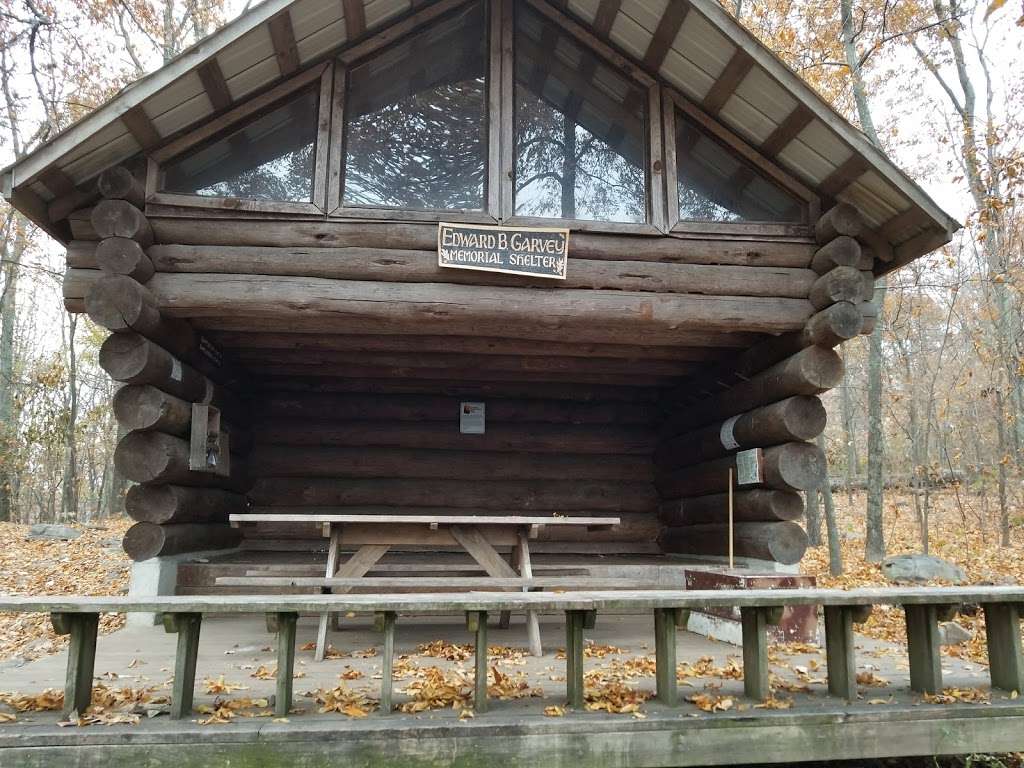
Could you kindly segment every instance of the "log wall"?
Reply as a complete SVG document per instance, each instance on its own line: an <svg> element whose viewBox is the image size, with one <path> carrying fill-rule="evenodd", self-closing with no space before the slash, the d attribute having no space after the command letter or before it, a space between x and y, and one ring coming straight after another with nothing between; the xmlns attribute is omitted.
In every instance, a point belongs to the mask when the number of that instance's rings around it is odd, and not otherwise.
<svg viewBox="0 0 1024 768"><path fill-rule="evenodd" d="M815 226L817 249L809 263L817 276L807 295L815 311L802 328L765 340L686 379L665 393L663 404L667 412L654 458L664 550L678 553L723 556L730 552L729 503L730 478L734 489L732 542L735 555L792 563L799 562L808 544L805 532L794 521L803 515L802 491L812 491L828 481L826 456L811 441L825 429L825 411L817 396L842 382L842 362L832 347L873 328L871 254L858 238L867 236L861 215L849 205L840 204L825 213ZM763 475L760 482L737 487L736 452L761 448Z"/></svg>
<svg viewBox="0 0 1024 768"><path fill-rule="evenodd" d="M545 528L540 541L562 541L568 552L579 546L587 552L600 544L610 551L649 551L660 532L650 456L657 440L657 409L645 403L478 397L486 404L486 434L460 434L459 403L473 398L435 394L362 394L271 391L254 402L253 434L258 437L248 463L257 480L250 493L254 511L390 514L519 514L620 517L623 523L616 529L591 532ZM247 537L276 540L320 536L315 527L261 525Z"/></svg>
<svg viewBox="0 0 1024 768"><path fill-rule="evenodd" d="M138 484L128 494L127 510L138 523L125 543L134 558L234 544L239 536L224 527L228 514L250 508L292 512L619 515L619 529L586 533L545 530L550 546L621 552L663 550L696 554L723 554L725 483L737 449L764 448L765 482L735 494L736 553L785 561L798 560L804 548L801 492L824 481L824 459L811 442L825 427L820 394L839 384L843 369L833 347L872 328L871 254L858 213L842 204L822 215L812 237L776 236L572 234L568 280L554 281L437 267L435 224L290 220L216 212L146 216L140 181L122 169L111 169L99 179L100 203L69 216L75 239L68 248L64 303L113 332L101 351L101 365L122 387L112 404L124 434L115 457L118 469ZM198 473L187 467L193 403L220 407L233 449L229 476ZM316 529L264 526L245 532L250 546L295 548ZM464 399L486 402L486 435L460 435L457 410Z"/></svg>

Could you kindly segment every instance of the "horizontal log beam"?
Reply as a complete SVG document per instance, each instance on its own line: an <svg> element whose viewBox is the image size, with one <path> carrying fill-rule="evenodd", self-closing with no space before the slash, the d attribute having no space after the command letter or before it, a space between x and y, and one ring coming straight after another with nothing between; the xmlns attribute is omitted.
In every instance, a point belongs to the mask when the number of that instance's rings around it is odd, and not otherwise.
<svg viewBox="0 0 1024 768"><path fill-rule="evenodd" d="M232 455L230 463L231 474L227 477L207 472L189 470L189 441L160 432L130 432L118 442L114 455L115 467L128 479L138 483L165 484L223 488L243 492L251 485L244 461L240 456Z"/></svg>
<svg viewBox="0 0 1024 768"><path fill-rule="evenodd" d="M369 323L363 319L335 318L320 316L311 317L297 314L287 320L287 330L292 333L321 335L390 336L417 336L425 333L435 337L441 336L435 329L421 326L414 328L388 326L379 322ZM762 334L750 332L720 331L697 329L677 329L669 342L663 343L657 339L642 338L642 343L649 347L666 346L674 349L682 347L746 348L764 338ZM269 317L245 317L216 314L193 318L191 322L197 329L214 332L277 333L282 329L281 319ZM506 326L502 334L493 334L481 331L480 338L501 339L522 343L535 343L534 334L520 333L515 326ZM639 340L633 338L620 342L592 341L585 339L569 339L549 338L542 341L568 345L627 346ZM465 338L469 333L451 333L452 338Z"/></svg>
<svg viewBox="0 0 1024 768"><path fill-rule="evenodd" d="M211 273L298 276L360 281L467 284L511 287L605 289L641 292L757 296L805 298L816 275L809 269L778 267L753 267L733 265L597 260L570 256L566 279L557 281L540 278L447 268L438 266L436 244L431 250L406 250L378 248L302 248L189 245L156 245L147 252L159 271L171 273Z"/></svg>
<svg viewBox="0 0 1024 768"><path fill-rule="evenodd" d="M313 354L325 351L364 353L388 352L393 353L426 353L435 352L455 354L549 357L613 358L627 361L646 360L702 361L718 359L727 353L705 347L655 346L547 342L541 346L534 342L513 339L464 336L319 334L305 333L219 331L212 334L213 340L223 348L242 355L242 350L288 350ZM743 346L743 337L737 336L737 345ZM747 336L749 342L757 338Z"/></svg>
<svg viewBox="0 0 1024 768"><path fill-rule="evenodd" d="M252 390L268 392L288 392L417 395L460 397L467 400L497 398L533 398L551 400L585 402L608 401L638 403L654 403L658 398L658 390L637 386L617 386L593 384L538 382L492 381L464 381L436 379L399 380L388 379L320 378L291 376L263 376L250 382Z"/></svg>
<svg viewBox="0 0 1024 768"><path fill-rule="evenodd" d="M170 320L164 317L159 308L156 297L145 287L126 275L104 275L93 283L85 297L85 307L90 317L96 324L115 332L133 331L155 342L176 356L184 358L197 348L197 340L194 332L188 324L180 320Z"/></svg>
<svg viewBox="0 0 1024 768"><path fill-rule="evenodd" d="M254 411L270 419L306 419L321 418L326 414L338 421L365 420L391 422L447 422L453 425L458 421L460 408L463 398L425 395L365 395L338 393L278 393L267 394L254 404ZM559 425L650 425L660 416L660 410L652 404L616 402L579 402L536 399L509 399L493 398L486 401L486 417L488 425L535 423Z"/></svg>
<svg viewBox="0 0 1024 768"><path fill-rule="evenodd" d="M141 210L125 200L116 200L106 199L98 202L91 211L90 218L94 231L100 239L119 237L136 240L144 249L153 243L153 231L147 218Z"/></svg>
<svg viewBox="0 0 1024 768"><path fill-rule="evenodd" d="M800 526L792 522L736 523L733 530L734 553L739 556L772 561L787 565L798 563L806 550L808 543L806 534ZM660 542L664 551L684 554L725 556L728 552L728 526L719 524L702 525L668 528L663 533Z"/></svg>
<svg viewBox="0 0 1024 768"><path fill-rule="evenodd" d="M866 231L866 223L855 207L847 203L840 203L824 213L815 224L815 238L818 244L824 245L842 236L856 238Z"/></svg>
<svg viewBox="0 0 1024 768"><path fill-rule="evenodd" d="M94 257L97 267L105 272L124 275L130 277L140 283L146 283L153 275L155 270L153 264L139 243L131 239L120 237L113 237L102 240L97 244Z"/></svg>
<svg viewBox="0 0 1024 768"><path fill-rule="evenodd" d="M322 447L314 448L288 446L256 445L250 458L250 466L254 477L411 478L447 478L493 480L528 479L651 481L651 464L646 457L630 456L588 456L511 454L492 452L415 450L411 449L353 449Z"/></svg>
<svg viewBox="0 0 1024 768"><path fill-rule="evenodd" d="M865 279L865 273L855 267L839 266L825 273L814 283L809 294L809 298L814 308L819 311L838 302L845 302L856 304L866 300L870 300L873 289L873 278Z"/></svg>
<svg viewBox="0 0 1024 768"><path fill-rule="evenodd" d="M157 273L149 283L160 310L175 318L233 315L290 322L293 316L347 322L353 332L431 332L456 335L510 336L543 340L619 343L643 339L648 343L685 343L685 331L701 331L778 333L801 328L813 312L808 300L798 299L657 294L567 289L559 291L455 285L379 283L290 277L177 274ZM97 292L95 285L86 302Z"/></svg>
<svg viewBox="0 0 1024 768"><path fill-rule="evenodd" d="M755 489L746 491L736 491L733 495L733 517L736 522L798 521L804 514L804 501L799 493L788 491ZM668 500L659 504L659 520L668 527L712 523L716 524L728 521L729 494L725 493Z"/></svg>
<svg viewBox="0 0 1024 768"><path fill-rule="evenodd" d="M818 397L801 395L784 399L694 431L662 441L655 454L655 462L660 466L682 466L724 456L735 450L770 446L793 441L809 441L823 432L826 425L826 411Z"/></svg>
<svg viewBox="0 0 1024 768"><path fill-rule="evenodd" d="M113 400L113 410L119 425L127 431L143 431L152 430L185 437L190 433L192 403L165 392L149 384L122 386L115 394Z"/></svg>
<svg viewBox="0 0 1024 768"><path fill-rule="evenodd" d="M150 385L161 391L190 402L203 402L208 392L208 381L205 376L167 351L159 345L136 333L124 332L111 334L102 344L99 354L100 365L113 380L129 384Z"/></svg>
<svg viewBox="0 0 1024 768"><path fill-rule="evenodd" d="M807 490L820 487L827 479L827 467L824 455L815 445L804 443L789 443L763 449L763 462L764 478L759 487L786 491ZM733 469L733 479L736 480L735 455L674 469L661 469L655 480L656 487L662 498L668 499L726 493L729 485L729 469Z"/></svg>
<svg viewBox="0 0 1024 768"><path fill-rule="evenodd" d="M657 496L650 482L613 482L606 479L580 483L569 483L562 480L502 480L486 479L468 483L461 480L439 479L355 479L262 477L256 481L249 495L256 507L253 511L286 511L297 507L333 509L347 506L390 505L417 507L434 507L440 499L449 508L516 509L526 511L565 512L569 510L587 510L613 512L654 512L657 507Z"/></svg>
<svg viewBox="0 0 1024 768"><path fill-rule="evenodd" d="M575 373L543 370L527 371L479 370L475 368L422 368L348 365L344 363L317 363L313 359L308 364L263 362L249 361L248 367L259 374L260 378L267 376L331 377L386 380L390 379L403 380L410 379L473 382L499 382L574 383L598 385L648 387L663 387L676 383L679 377L604 373Z"/></svg>
<svg viewBox="0 0 1024 768"><path fill-rule="evenodd" d="M725 390L690 405L683 406L678 402L688 394L688 386L684 385L670 394L664 401L667 407L678 409L669 417L667 431L678 433L741 413L796 395L817 395L838 385L842 379L843 369L841 358L832 350L816 346L810 346Z"/></svg>
<svg viewBox="0 0 1024 768"><path fill-rule="evenodd" d="M809 347L816 346L829 349L863 332L864 316L863 305L853 305L847 302L840 302L818 312L810 318L802 330L767 338L752 346L733 358L727 358L710 368L688 379L665 396L667 401L683 403L696 401L702 398L718 394L723 390L747 380Z"/></svg>
<svg viewBox="0 0 1024 768"><path fill-rule="evenodd" d="M248 504L245 495L215 488L201 488L172 485L134 485L129 489L125 498L125 507L128 514L133 520L157 524L180 523L206 523L227 522L229 515L248 512Z"/></svg>
<svg viewBox="0 0 1024 768"><path fill-rule="evenodd" d="M278 364L292 365L313 363L327 367L336 366L354 373L362 368L453 369L478 372L512 372L534 374L548 373L571 374L599 374L673 377L685 375L698 367L696 363L660 360L636 360L608 358L502 355L482 355L438 352L428 353L353 352L330 350L320 350L312 354L308 350L276 349L247 350L235 350L233 355L238 361L254 370Z"/></svg>
<svg viewBox="0 0 1024 768"><path fill-rule="evenodd" d="M143 209L145 205L145 190L143 182L136 177L131 171L122 166L116 166L105 170L97 177L97 188L102 198L124 200L136 208Z"/></svg>
<svg viewBox="0 0 1024 768"><path fill-rule="evenodd" d="M437 246L437 224L347 222L342 226L335 222L165 218L153 217L152 221L157 243L208 246L266 246L290 248L376 248L435 251ZM627 261L808 268L815 245L807 239L754 241L745 236L732 239L714 239L686 236L639 236L573 233L570 242L570 258Z"/></svg>
<svg viewBox="0 0 1024 768"><path fill-rule="evenodd" d="M258 421L252 426L261 442L268 445L357 446L454 451L522 452L570 454L623 454L649 456L654 447L656 435L652 427L645 428L605 425L589 426L533 423L529 424L495 423L488 403L488 422L485 435L461 434L456 425L457 411L449 411L448 423L368 420L356 421L319 420L315 422L280 419Z"/></svg>
<svg viewBox="0 0 1024 768"><path fill-rule="evenodd" d="M203 524L181 524L159 525L147 522L139 522L129 528L124 537L122 545L125 552L133 561L141 561L160 556L167 556L198 551L226 549L237 547L241 540L239 532L227 525Z"/></svg>

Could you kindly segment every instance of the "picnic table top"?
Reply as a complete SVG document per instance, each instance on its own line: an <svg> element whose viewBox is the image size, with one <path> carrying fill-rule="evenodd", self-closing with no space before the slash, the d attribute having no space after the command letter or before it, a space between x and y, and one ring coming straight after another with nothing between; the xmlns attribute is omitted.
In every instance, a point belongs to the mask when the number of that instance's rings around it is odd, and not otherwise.
<svg viewBox="0 0 1024 768"><path fill-rule="evenodd" d="M495 516L477 515L396 515L269 513L233 513L229 518L230 522L290 522L320 524L326 523L337 524L347 523L368 524L480 525L497 526L546 526L551 525L566 526L611 527L619 525L621 521L618 517Z"/></svg>

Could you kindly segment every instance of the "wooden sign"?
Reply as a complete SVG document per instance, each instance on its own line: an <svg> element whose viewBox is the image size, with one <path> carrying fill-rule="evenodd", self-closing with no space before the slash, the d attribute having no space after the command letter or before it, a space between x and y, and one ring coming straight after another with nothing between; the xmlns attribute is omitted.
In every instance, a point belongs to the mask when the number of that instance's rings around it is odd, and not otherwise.
<svg viewBox="0 0 1024 768"><path fill-rule="evenodd" d="M497 272L555 279L565 279L568 253L569 229L524 228L446 223L438 223L438 265L442 267Z"/></svg>

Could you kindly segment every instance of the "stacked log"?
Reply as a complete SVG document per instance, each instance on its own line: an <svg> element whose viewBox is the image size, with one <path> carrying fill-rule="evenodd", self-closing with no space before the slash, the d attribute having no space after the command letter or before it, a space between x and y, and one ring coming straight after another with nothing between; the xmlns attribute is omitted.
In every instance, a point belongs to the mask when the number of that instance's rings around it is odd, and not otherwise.
<svg viewBox="0 0 1024 768"><path fill-rule="evenodd" d="M91 211L91 226L100 239L92 244L91 260L88 244L76 243L69 250L69 269L65 281L65 296L76 293L74 281L84 284L82 307L93 321L113 332L100 348L100 364L113 379L124 384L114 396L114 410L122 435L113 456L117 470L136 484L129 492L125 507L136 523L127 532L122 546L133 560L235 546L240 537L227 523L227 515L247 508L245 493L251 485L244 456L252 438L234 425L246 423L245 407L223 384L210 377L222 372L188 323L165 316L145 285L156 271L145 250L153 244L153 230L143 211L144 195L140 182L124 168L113 168L100 175L97 186L102 198ZM212 404L222 410L222 430L227 432L232 453L227 475L193 470L189 463L192 408L194 403Z"/></svg>
<svg viewBox="0 0 1024 768"><path fill-rule="evenodd" d="M817 488L828 479L825 457L813 441L825 428L825 411L817 396L841 383L842 364L833 347L871 329L874 255L857 239L867 237L862 216L849 204L840 204L825 213L814 227L818 247L809 264L817 277L806 294L814 312L801 329L774 336L670 390L663 401L667 413L663 433L655 453L655 486L662 501L658 510L664 528L660 543L667 552L725 556L729 551L728 513L730 476L734 484L732 541L734 554L785 563L800 561L808 541L797 521L804 511L799 492ZM738 464L757 457L760 475L744 477L739 486ZM739 452L753 449L758 453L737 458Z"/></svg>

